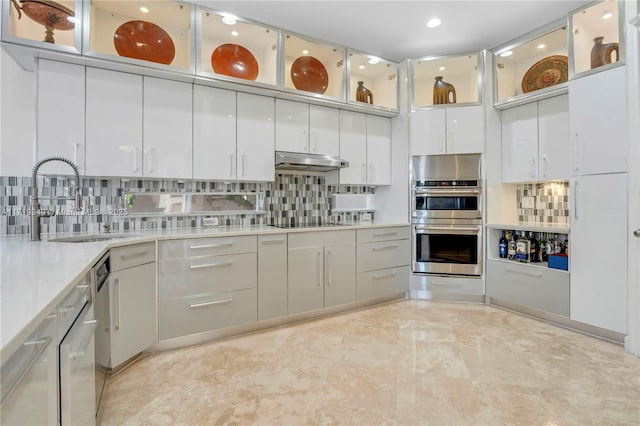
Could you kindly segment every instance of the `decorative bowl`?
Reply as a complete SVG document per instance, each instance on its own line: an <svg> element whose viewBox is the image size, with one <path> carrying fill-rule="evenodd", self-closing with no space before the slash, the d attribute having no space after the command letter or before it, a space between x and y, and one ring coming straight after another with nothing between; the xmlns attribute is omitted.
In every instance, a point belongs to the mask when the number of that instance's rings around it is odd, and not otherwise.
<svg viewBox="0 0 640 426"><path fill-rule="evenodd" d="M257 60L251 52L243 46L236 44L229 43L223 44L214 49L211 56L211 61L212 67L215 73L254 81L258 76L259 72L259 68Z"/></svg>
<svg viewBox="0 0 640 426"><path fill-rule="evenodd" d="M522 86L523 94L555 85L564 82L568 81L568 57L561 55L554 55L542 59L531 66L525 74L522 81Z"/></svg>
<svg viewBox="0 0 640 426"><path fill-rule="evenodd" d="M175 55L175 47L171 38L167 32L159 26L151 22L139 20L133 20L124 23L117 28L114 35L114 43L117 53L121 56L169 65L173 60Z"/></svg>
<svg viewBox="0 0 640 426"><path fill-rule="evenodd" d="M324 94L327 89L329 81L329 77L326 69L322 63L317 59L311 56L301 56L294 61L291 67L291 78L296 89L322 94Z"/></svg>

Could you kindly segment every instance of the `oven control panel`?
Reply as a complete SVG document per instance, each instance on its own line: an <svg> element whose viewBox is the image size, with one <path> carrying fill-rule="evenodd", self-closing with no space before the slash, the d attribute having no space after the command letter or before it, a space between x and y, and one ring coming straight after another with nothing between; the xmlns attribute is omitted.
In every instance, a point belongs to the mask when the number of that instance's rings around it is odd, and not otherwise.
<svg viewBox="0 0 640 426"><path fill-rule="evenodd" d="M479 180L423 180L421 181L414 181L414 188L443 187L479 187Z"/></svg>

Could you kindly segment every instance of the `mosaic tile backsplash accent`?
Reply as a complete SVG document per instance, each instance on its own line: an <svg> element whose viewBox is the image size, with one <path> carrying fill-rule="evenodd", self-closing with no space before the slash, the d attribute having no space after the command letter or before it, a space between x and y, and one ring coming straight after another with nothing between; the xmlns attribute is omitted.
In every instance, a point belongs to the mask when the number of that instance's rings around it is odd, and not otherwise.
<svg viewBox="0 0 640 426"><path fill-rule="evenodd" d="M92 233L103 232L105 224L113 232L139 230L207 227L202 219L214 216L218 218L220 226L263 224L272 225L298 223L351 222L361 220L366 212L337 212L332 215L332 194L374 194L374 187L338 185L328 185L324 176L309 176L290 174L277 174L274 182L216 182L172 180L122 179L115 178L105 179L81 178L81 189L84 209L79 213L74 210L75 183L73 178L38 176L38 197L43 210L55 211L56 215L41 218L41 234L51 234L69 232ZM264 192L264 213L258 213L170 216L131 216L126 213L125 194L144 192L183 192L187 193L206 192ZM28 234L30 225L31 177L0 177L0 235Z"/></svg>
<svg viewBox="0 0 640 426"><path fill-rule="evenodd" d="M517 186L517 209L518 221L523 222L558 224L569 224L570 220L569 201L569 182L563 182L561 183L533 184L523 184Z"/></svg>

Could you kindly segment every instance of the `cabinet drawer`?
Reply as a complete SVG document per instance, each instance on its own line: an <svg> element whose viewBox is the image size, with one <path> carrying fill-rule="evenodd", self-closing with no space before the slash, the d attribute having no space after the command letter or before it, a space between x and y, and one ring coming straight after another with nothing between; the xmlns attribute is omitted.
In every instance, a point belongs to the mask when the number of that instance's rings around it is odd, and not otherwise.
<svg viewBox="0 0 640 426"><path fill-rule="evenodd" d="M253 322L257 322L257 290L253 288L223 293L201 295L163 301L159 302L159 339L162 340L214 330Z"/></svg>
<svg viewBox="0 0 640 426"><path fill-rule="evenodd" d="M569 299L570 290L569 283L570 275L566 272L542 267L523 265L502 261L488 260L487 279L487 294L491 297L568 317L570 304Z"/></svg>
<svg viewBox="0 0 640 426"><path fill-rule="evenodd" d="M167 241L159 241L159 259L166 259L188 257L219 255L239 253L257 252L257 247L256 236L237 236L233 237L224 237L208 238L190 239Z"/></svg>
<svg viewBox="0 0 640 426"><path fill-rule="evenodd" d="M288 248L292 249L304 247L308 247L332 245L355 243L355 230L345 230L343 231L318 231L300 232L288 233Z"/></svg>
<svg viewBox="0 0 640 426"><path fill-rule="evenodd" d="M111 250L110 259L112 271L116 271L156 261L156 254L155 241L147 243L115 248Z"/></svg>
<svg viewBox="0 0 640 426"><path fill-rule="evenodd" d="M403 226L399 227L380 228L366 229L361 229L357 230L357 239L358 243L404 239L409 239L410 235L410 228L407 226Z"/></svg>
<svg viewBox="0 0 640 426"><path fill-rule="evenodd" d="M87 274L84 279L80 280L70 292L58 305L58 338L61 340L65 335L86 303L91 299L91 295L90 274Z"/></svg>
<svg viewBox="0 0 640 426"><path fill-rule="evenodd" d="M484 280L480 278L476 278L437 276L414 274L411 277L411 290L426 291L436 293L466 294L477 295L484 295Z"/></svg>
<svg viewBox="0 0 640 426"><path fill-rule="evenodd" d="M385 269L376 271L364 272L359 273L357 279L357 301L396 294L409 291L409 275L410 273L408 265L402 267Z"/></svg>
<svg viewBox="0 0 640 426"><path fill-rule="evenodd" d="M225 256L212 256L183 259L175 259L163 260L159 262L159 300L209 293L215 293L257 287L257 253L245 253Z"/></svg>
<svg viewBox="0 0 640 426"><path fill-rule="evenodd" d="M358 272L368 271L393 267L408 265L410 261L410 247L409 240L392 240L390 241L359 243L357 246L357 267Z"/></svg>

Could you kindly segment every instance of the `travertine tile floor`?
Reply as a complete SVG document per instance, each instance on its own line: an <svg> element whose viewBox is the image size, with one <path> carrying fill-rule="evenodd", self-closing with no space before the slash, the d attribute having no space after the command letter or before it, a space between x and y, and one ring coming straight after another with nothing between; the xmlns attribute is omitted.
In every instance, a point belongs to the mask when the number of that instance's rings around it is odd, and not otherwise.
<svg viewBox="0 0 640 426"><path fill-rule="evenodd" d="M229 339L147 356L114 377L108 392L103 424L132 424L343 425L495 425L640 425L640 360L624 351L621 346L577 333L489 306L457 303L406 300Z"/></svg>

